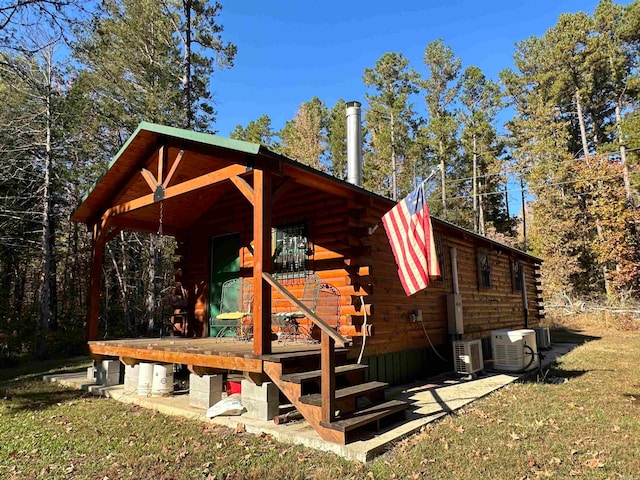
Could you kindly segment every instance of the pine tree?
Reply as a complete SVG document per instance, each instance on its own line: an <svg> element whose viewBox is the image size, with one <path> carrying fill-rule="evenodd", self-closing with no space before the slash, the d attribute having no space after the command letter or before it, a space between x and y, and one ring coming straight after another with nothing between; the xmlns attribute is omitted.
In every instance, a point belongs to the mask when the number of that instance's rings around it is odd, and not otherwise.
<svg viewBox="0 0 640 480"><path fill-rule="evenodd" d="M281 144L279 148L282 154L319 170L328 171L328 166L325 160L326 142L327 109L324 103L317 96L300 106L293 120L287 121L284 127L279 133Z"/></svg>
<svg viewBox="0 0 640 480"><path fill-rule="evenodd" d="M465 163L472 165L471 192L473 207L473 230L483 235L487 233L486 226L502 233L511 233L512 223L508 217L503 196L496 193L504 189L505 182L503 165L505 149L504 142L499 137L493 124L502 106L501 95L502 93L498 84L486 78L480 69L472 66L467 68L462 75L460 102L463 107L460 112L462 123L461 141L462 153Z"/></svg>
<svg viewBox="0 0 640 480"><path fill-rule="evenodd" d="M346 102L340 98L330 110L328 114L327 128L327 147L328 161L331 166L331 172L334 176L343 180L347 178L347 147L346 106Z"/></svg>
<svg viewBox="0 0 640 480"><path fill-rule="evenodd" d="M229 42L225 43L222 39L223 26L216 22L222 8L219 2L212 3L207 0L162 0L162 4L173 26L182 55L182 75L180 79L183 98L183 120L180 125L184 128L209 131L215 119L214 99L209 87L209 80L216 68L232 68L237 47Z"/></svg>
<svg viewBox="0 0 640 480"><path fill-rule="evenodd" d="M502 78L518 114L509 124L519 172L527 177L531 190L536 196L531 234L532 247L546 259L543 277L550 293L573 294L606 293L609 300L620 301L625 294L619 287L619 272L629 272L628 260L637 258L635 242L629 240L624 242L632 251L611 247L605 256L601 247L619 245L618 238L633 239L637 237L631 181L626 155L625 124L632 119L637 95L636 85L638 34L630 25L638 25L638 7L620 8L605 0L598 7L593 18L583 13L561 15L557 24L540 37L533 37L518 44L515 59L518 72L503 72ZM620 151L619 172L607 161L607 169L600 165L602 155L607 159L616 148ZM626 200L626 208L616 207L618 195L607 179L615 176Z"/></svg>
<svg viewBox="0 0 640 480"><path fill-rule="evenodd" d="M365 120L369 134L369 143L365 162L364 181L365 187L396 200L411 190L415 177L414 164L408 156L412 143L412 135L416 124L414 110L409 98L417 91L416 83L419 75L409 67L409 61L399 53L388 52L378 59L374 68L366 68L363 77L364 84L374 90L374 94L367 93L366 97L369 107L365 115Z"/></svg>
<svg viewBox="0 0 640 480"><path fill-rule="evenodd" d="M268 115L264 114L257 118L257 120L253 120L248 123L246 128L245 128L238 124L230 134L230 138L261 144L269 148L274 145L274 133L271 126L271 120Z"/></svg>
<svg viewBox="0 0 640 480"><path fill-rule="evenodd" d="M77 81L86 99L92 99L96 119L94 135L101 150L108 155L114 155L141 120L169 125L204 130L212 130L213 110L209 88L209 78L217 62L220 67L230 66L235 49L231 44L222 44L219 33L223 30L215 21L220 8L218 4L212 7L206 2L157 2L150 0L103 0L101 7L87 27L80 34L73 53L81 66ZM158 279L165 277L170 268L171 239L130 233L114 240L114 248L107 248L105 287L112 282L110 276L115 278L117 296L127 312L139 311L149 332L157 328L156 307L160 288ZM128 242L142 243L143 247L129 248Z"/></svg>
<svg viewBox="0 0 640 480"><path fill-rule="evenodd" d="M449 212L447 197L451 196L458 199L459 195L454 191L451 195L446 185L447 176L458 178L469 177L468 172L459 163L457 133L459 127L454 114L453 107L459 92L459 76L461 65L460 59L455 57L451 48L445 45L443 39L430 42L427 46L424 55L424 61L429 71L429 76L420 83L425 96L426 104L429 117L426 127L421 129L419 135L425 147L429 165L437 165L440 170L440 202L431 202L432 212L456 223L466 223L468 216L465 212L464 201L458 201L456 211Z"/></svg>

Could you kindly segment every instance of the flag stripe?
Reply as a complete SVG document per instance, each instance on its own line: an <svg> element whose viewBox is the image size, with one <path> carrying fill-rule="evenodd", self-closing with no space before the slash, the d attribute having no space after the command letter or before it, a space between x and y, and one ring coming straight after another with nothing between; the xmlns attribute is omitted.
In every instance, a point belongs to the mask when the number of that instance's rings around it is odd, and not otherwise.
<svg viewBox="0 0 640 480"><path fill-rule="evenodd" d="M405 251L405 256L409 258L409 262L399 264L399 267L405 276L408 274L416 280L413 283L413 291L421 290L427 286L424 264L426 260L423 253L424 249L420 247L419 233L422 229L422 224L416 223L419 219L420 213L413 216L410 215L404 202L401 202L400 209L403 213L402 220L403 218L401 234L403 241L402 247Z"/></svg>

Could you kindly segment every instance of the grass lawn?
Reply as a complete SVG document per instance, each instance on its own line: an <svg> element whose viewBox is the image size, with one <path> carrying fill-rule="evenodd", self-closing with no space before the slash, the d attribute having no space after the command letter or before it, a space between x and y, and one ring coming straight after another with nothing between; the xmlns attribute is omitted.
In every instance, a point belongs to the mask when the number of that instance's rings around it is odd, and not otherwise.
<svg viewBox="0 0 640 480"><path fill-rule="evenodd" d="M576 478L640 479L640 332L637 321L586 317L565 319L557 337L587 340L546 374L546 378L567 377L566 383L526 383L511 385L479 401L395 445L388 453L365 465L301 447L281 444L267 436L259 437L213 425L160 414L42 382L39 377L48 371L83 366L73 362L32 365L22 370L0 371L0 478L5 479L191 479L289 478L296 479L391 479L395 478L492 479Z"/></svg>

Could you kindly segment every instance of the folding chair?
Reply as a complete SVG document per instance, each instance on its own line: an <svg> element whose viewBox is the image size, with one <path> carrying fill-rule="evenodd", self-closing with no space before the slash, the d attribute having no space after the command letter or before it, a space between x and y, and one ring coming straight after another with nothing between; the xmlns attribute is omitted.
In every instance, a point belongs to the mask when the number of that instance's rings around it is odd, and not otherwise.
<svg viewBox="0 0 640 480"><path fill-rule="evenodd" d="M222 284L222 292L220 296L220 313L216 316L216 320L211 325L218 328L216 335L217 338L226 337L237 337L242 330L241 328L242 318L249 314L244 309L242 298L241 280L237 277L227 281Z"/></svg>

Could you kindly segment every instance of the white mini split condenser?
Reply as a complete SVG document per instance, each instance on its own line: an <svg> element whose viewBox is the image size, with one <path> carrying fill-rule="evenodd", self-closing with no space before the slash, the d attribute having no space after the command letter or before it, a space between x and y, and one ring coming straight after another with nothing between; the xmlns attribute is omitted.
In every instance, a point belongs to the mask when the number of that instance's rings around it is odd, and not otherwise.
<svg viewBox="0 0 640 480"><path fill-rule="evenodd" d="M546 327L537 327L533 329L536 333L537 343L538 349L542 349L546 350L551 348L550 330Z"/></svg>
<svg viewBox="0 0 640 480"><path fill-rule="evenodd" d="M515 372L528 370L532 370L538 367L538 361L536 337L536 331L529 329L520 329L518 330L500 330L492 331L491 336L491 342L493 355L494 369L500 371L508 371Z"/></svg>
<svg viewBox="0 0 640 480"><path fill-rule="evenodd" d="M463 340L453 341L454 364L456 373L464 375L470 375L484 369L484 366L481 341L477 339L469 339L467 340Z"/></svg>

